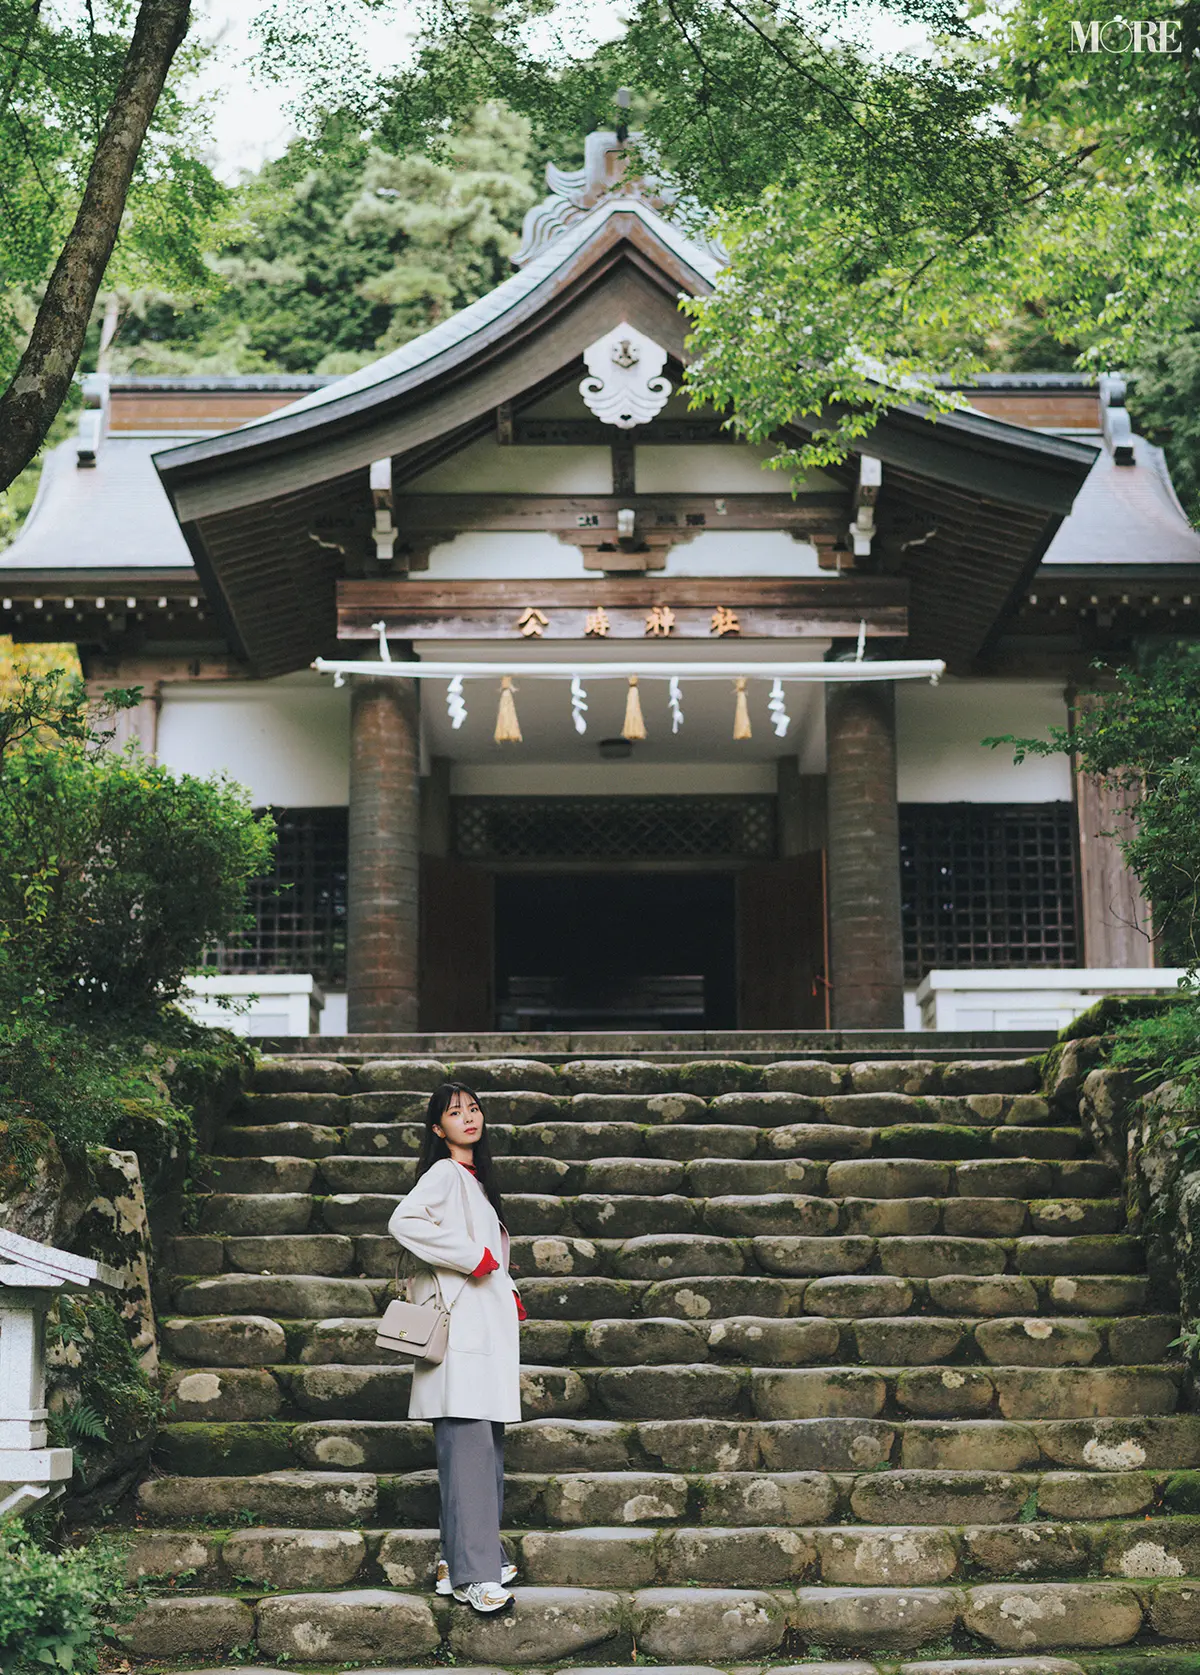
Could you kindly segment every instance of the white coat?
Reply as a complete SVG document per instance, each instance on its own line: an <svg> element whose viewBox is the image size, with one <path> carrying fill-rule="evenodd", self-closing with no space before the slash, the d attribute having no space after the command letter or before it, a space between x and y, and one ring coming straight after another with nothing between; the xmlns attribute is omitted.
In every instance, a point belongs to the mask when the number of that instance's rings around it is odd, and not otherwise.
<svg viewBox="0 0 1200 1675"><path fill-rule="evenodd" d="M447 1157L433 1164L398 1205L388 1222L389 1233L427 1269L435 1270L450 1317L448 1348L442 1363L414 1362L409 1418L460 1417L514 1423L521 1420L519 1322L513 1284L508 1273L509 1238L480 1184L468 1169ZM422 1304L436 1297L433 1273L421 1270L413 1280L413 1300ZM500 1266L482 1278L470 1278L487 1248Z"/></svg>

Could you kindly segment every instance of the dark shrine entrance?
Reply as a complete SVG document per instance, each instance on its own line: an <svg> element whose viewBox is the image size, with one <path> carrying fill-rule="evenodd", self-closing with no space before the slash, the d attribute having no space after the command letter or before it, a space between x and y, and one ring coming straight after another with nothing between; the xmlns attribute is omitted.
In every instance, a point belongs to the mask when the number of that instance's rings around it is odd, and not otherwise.
<svg viewBox="0 0 1200 1675"><path fill-rule="evenodd" d="M779 858L774 798L731 796L501 798L450 798L447 854L423 853L420 876L420 1028L429 1032L697 1031L827 1029L828 1025L825 857L820 850Z"/></svg>
<svg viewBox="0 0 1200 1675"><path fill-rule="evenodd" d="M816 852L727 870L494 870L433 856L422 856L420 1018L425 1031L798 1030L830 1027L824 854Z"/></svg>
<svg viewBox="0 0 1200 1675"><path fill-rule="evenodd" d="M565 1030L730 1029L736 1027L736 891L733 873L615 871L500 875L495 878L495 986L497 1027L503 1030Z"/></svg>

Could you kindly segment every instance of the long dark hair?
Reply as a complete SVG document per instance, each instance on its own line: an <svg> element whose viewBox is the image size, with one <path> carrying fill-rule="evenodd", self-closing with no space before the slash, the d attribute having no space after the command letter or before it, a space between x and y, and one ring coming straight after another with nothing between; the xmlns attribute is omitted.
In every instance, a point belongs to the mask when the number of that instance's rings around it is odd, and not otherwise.
<svg viewBox="0 0 1200 1675"><path fill-rule="evenodd" d="M447 1081L435 1088L429 1098L416 1174L418 1180L434 1163L451 1156L448 1143L434 1132L435 1125L440 1124L454 1094L461 1093L470 1097L483 1109L482 1104L473 1090L461 1082ZM483 1125L478 1139L474 1144L472 1162L478 1179L500 1222L504 1223L503 1203L496 1179L488 1136L488 1124L485 1112Z"/></svg>

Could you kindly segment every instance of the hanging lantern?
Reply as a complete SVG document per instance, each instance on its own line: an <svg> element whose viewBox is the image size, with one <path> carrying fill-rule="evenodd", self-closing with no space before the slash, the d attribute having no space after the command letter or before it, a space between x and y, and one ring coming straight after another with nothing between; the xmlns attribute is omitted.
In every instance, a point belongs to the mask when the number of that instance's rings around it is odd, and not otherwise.
<svg viewBox="0 0 1200 1675"><path fill-rule="evenodd" d="M733 734L734 740L745 740L752 738L752 732L746 695L746 677L738 677L735 681L736 698Z"/></svg>
<svg viewBox="0 0 1200 1675"><path fill-rule="evenodd" d="M682 694L680 682L678 677L672 676L669 683L669 702L672 725L672 733L676 735L683 723Z"/></svg>
<svg viewBox="0 0 1200 1675"><path fill-rule="evenodd" d="M582 684L580 677L576 675L572 678L570 691L571 695L571 716L576 732L581 735L585 733L587 728L586 715L588 708L586 697L586 691Z"/></svg>
<svg viewBox="0 0 1200 1675"><path fill-rule="evenodd" d="M463 695L463 675L456 675L449 683L446 700L448 715L453 729L458 730L464 723L467 717L467 711Z"/></svg>
<svg viewBox="0 0 1200 1675"><path fill-rule="evenodd" d="M631 674L628 678L628 690L626 710L622 734L625 739L632 741L643 740L647 737L638 690L638 677Z"/></svg>
<svg viewBox="0 0 1200 1675"><path fill-rule="evenodd" d="M523 742L515 707L513 678L506 674L501 681L500 697L494 738L497 743L512 742Z"/></svg>

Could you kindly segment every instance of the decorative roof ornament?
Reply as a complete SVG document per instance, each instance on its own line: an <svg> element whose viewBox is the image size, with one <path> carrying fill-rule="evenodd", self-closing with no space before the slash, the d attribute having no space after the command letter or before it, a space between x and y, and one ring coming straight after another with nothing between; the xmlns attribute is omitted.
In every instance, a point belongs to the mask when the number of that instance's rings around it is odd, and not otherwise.
<svg viewBox="0 0 1200 1675"><path fill-rule="evenodd" d="M584 167L570 172L548 163L545 173L550 195L527 212L523 222L521 243L511 262L519 269L538 255L570 226L584 217L605 198L619 196L643 203L681 224L689 240L722 265L729 259L724 247L702 234L703 216L697 203L684 197L678 185L655 173L645 172L626 178L629 146L640 148L643 158L646 154L645 137L639 132L626 134L623 123L617 131L599 130L586 135Z"/></svg>
<svg viewBox="0 0 1200 1675"><path fill-rule="evenodd" d="M588 408L604 423L627 429L648 421L660 412L672 392L671 380L661 375L667 359L666 350L625 321L584 349L583 357L590 376L581 382L579 389Z"/></svg>

